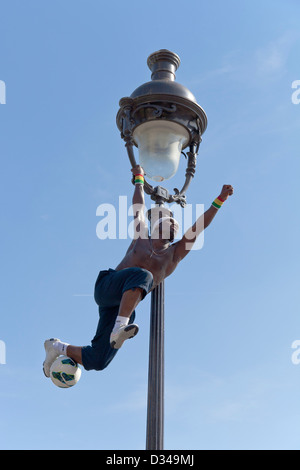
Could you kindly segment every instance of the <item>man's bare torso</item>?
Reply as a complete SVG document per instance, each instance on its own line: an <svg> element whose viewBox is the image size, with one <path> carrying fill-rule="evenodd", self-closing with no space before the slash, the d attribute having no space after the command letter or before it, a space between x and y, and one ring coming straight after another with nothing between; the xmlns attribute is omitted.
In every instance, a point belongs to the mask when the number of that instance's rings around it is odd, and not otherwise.
<svg viewBox="0 0 300 470"><path fill-rule="evenodd" d="M139 238L133 241L129 247L125 256L121 262L116 268L116 271L131 267L139 267L147 270L151 272L153 276L153 289L175 270L178 263L174 259L174 254L175 244L171 245L167 248L157 254L152 248L151 239Z"/></svg>

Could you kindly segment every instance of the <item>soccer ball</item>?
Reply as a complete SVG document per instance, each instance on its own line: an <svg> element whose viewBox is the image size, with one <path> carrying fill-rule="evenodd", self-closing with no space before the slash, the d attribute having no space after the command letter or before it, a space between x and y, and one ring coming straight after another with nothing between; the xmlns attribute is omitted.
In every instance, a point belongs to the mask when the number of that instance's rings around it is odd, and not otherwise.
<svg viewBox="0 0 300 470"><path fill-rule="evenodd" d="M79 380L81 376L81 369L76 362L72 359L66 356L59 356L52 365L50 369L50 376L52 381L57 387L64 388L69 388L75 385Z"/></svg>

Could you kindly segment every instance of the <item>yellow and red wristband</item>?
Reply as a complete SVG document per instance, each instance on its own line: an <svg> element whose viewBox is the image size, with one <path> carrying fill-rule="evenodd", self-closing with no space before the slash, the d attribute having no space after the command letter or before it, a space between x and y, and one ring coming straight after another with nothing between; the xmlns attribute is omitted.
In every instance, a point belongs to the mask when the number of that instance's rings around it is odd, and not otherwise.
<svg viewBox="0 0 300 470"><path fill-rule="evenodd" d="M220 209L225 201L219 196L213 201L212 206L215 207L216 209Z"/></svg>
<svg viewBox="0 0 300 470"><path fill-rule="evenodd" d="M141 174L136 174L135 177L134 183L137 184L144 184L144 176Z"/></svg>

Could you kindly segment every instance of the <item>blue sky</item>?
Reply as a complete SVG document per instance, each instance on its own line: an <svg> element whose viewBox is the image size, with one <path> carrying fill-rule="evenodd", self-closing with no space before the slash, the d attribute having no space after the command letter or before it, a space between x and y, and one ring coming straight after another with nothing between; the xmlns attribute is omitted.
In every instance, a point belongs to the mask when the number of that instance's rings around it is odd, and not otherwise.
<svg viewBox="0 0 300 470"><path fill-rule="evenodd" d="M119 195L132 195L130 164L115 121L119 100L151 78L145 61L150 53L166 47L182 58L176 79L191 90L208 115L208 127L199 151L196 175L187 194L188 203L209 206L224 184L233 184L235 193L206 232L203 249L191 253L166 282L165 381L165 449L300 449L299 365L293 365L291 344L300 338L299 313L299 143L300 105L292 104L292 83L300 78L299 58L300 44L299 20L300 6L297 0L182 2L176 0L111 2L70 0L45 2L0 1L0 78L6 85L6 105L0 105L0 131L2 228L1 233L1 298L0 339L6 345L6 364L0 364L0 448L7 449L145 449L150 297L145 299L137 310L138 336L121 350L111 365L103 372L83 372L80 382L70 390L59 390L42 376L43 340L53 335L75 345L89 344L97 325L97 308L92 296L94 283L99 270L117 266L127 248L129 240L98 240L96 208L105 202L117 206ZM178 173L166 186L171 190L182 183L183 162Z"/></svg>

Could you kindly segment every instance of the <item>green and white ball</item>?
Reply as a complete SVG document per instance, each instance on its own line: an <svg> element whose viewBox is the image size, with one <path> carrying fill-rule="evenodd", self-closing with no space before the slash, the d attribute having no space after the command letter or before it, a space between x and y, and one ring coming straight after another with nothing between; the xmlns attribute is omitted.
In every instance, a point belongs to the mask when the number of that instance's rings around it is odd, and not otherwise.
<svg viewBox="0 0 300 470"><path fill-rule="evenodd" d="M81 376L81 369L76 362L72 359L66 356L59 356L52 365L50 369L50 376L52 381L57 387L64 388L69 388L75 385L79 380Z"/></svg>

